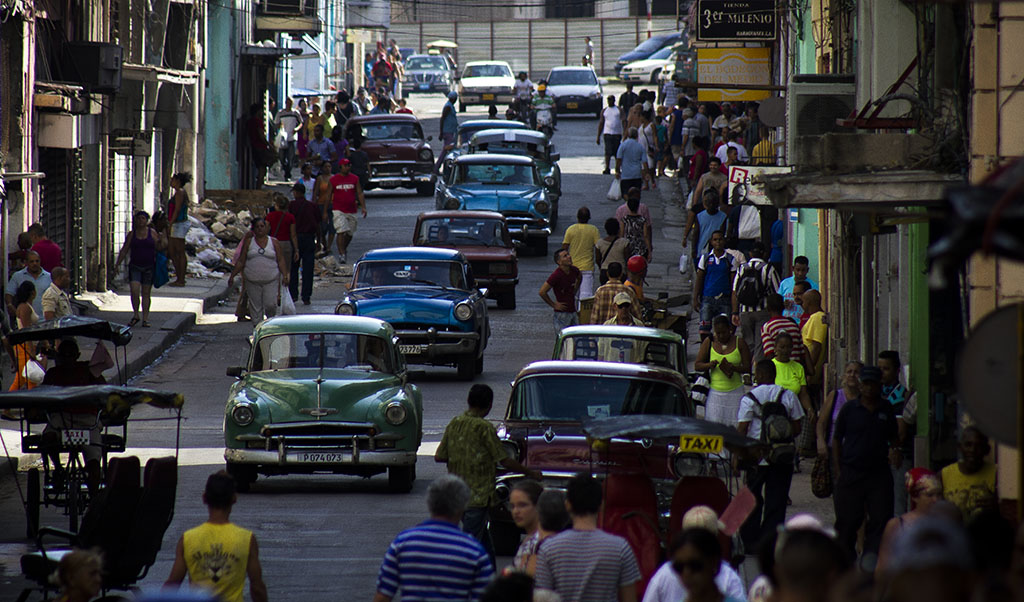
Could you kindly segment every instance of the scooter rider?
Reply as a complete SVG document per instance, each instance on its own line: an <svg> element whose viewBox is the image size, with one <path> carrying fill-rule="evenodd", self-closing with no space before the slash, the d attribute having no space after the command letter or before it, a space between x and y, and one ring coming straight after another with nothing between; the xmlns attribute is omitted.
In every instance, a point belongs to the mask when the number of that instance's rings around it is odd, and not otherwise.
<svg viewBox="0 0 1024 602"><path fill-rule="evenodd" d="M513 87L514 89L514 94L516 99L524 102L529 103L533 95L534 85L528 78L526 71L520 71L518 75Z"/></svg>
<svg viewBox="0 0 1024 602"><path fill-rule="evenodd" d="M532 104L534 119L533 127L537 129L537 114L544 110L549 111L550 115L552 128L557 130L557 106L553 97L549 96L546 91L547 86L545 81L540 81L537 86L537 94L533 97Z"/></svg>

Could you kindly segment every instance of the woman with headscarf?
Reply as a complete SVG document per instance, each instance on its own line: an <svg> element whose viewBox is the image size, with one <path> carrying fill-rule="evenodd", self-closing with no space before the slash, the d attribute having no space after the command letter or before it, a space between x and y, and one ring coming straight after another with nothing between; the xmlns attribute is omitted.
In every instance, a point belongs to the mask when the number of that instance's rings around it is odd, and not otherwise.
<svg viewBox="0 0 1024 602"><path fill-rule="evenodd" d="M906 473L905 484L910 502L910 511L889 520L884 530L875 572L884 572L887 568L893 542L903 530L916 521L927 515L936 502L942 499L942 485L939 476L934 472L926 468L917 467L910 470Z"/></svg>

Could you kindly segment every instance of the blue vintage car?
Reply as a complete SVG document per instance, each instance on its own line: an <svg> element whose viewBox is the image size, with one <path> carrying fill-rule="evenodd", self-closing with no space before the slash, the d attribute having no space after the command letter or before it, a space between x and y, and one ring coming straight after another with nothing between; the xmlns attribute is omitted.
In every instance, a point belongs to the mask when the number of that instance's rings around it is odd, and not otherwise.
<svg viewBox="0 0 1024 602"><path fill-rule="evenodd" d="M445 165L435 193L435 205L438 210L496 211L505 216L508 228L513 238L524 242L537 254L546 256L548 239L557 218L557 208L552 201L534 159L524 156L488 153L464 155Z"/></svg>
<svg viewBox="0 0 1024 602"><path fill-rule="evenodd" d="M560 156L556 151L549 137L542 132L531 130L499 129L489 129L477 132L470 140L469 153L511 154L532 157L537 165L545 185L549 191L550 200L555 204L561 193L561 173L558 163Z"/></svg>
<svg viewBox="0 0 1024 602"><path fill-rule="evenodd" d="M483 356L490 334L485 291L478 290L469 261L456 249L417 247L401 247L369 251L355 264L349 292L336 308L335 314L373 317L390 323L399 339L399 349L410 363L457 367L460 379L469 380L483 371Z"/></svg>

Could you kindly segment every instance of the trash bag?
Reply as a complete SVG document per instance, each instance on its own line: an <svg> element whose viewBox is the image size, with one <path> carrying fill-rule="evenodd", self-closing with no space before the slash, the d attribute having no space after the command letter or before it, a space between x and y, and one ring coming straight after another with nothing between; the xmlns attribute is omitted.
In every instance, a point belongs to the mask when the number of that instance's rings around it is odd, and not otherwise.
<svg viewBox="0 0 1024 602"><path fill-rule="evenodd" d="M163 253L157 250L155 261L155 267L153 279L153 284L154 288L160 288L169 281L169 276L168 257Z"/></svg>

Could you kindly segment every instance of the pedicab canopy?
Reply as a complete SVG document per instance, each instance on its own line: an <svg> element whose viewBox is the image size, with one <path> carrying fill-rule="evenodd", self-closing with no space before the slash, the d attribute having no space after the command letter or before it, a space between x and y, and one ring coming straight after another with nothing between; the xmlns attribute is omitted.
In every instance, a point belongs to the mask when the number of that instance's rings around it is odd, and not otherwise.
<svg viewBox="0 0 1024 602"><path fill-rule="evenodd" d="M18 330L8 335L8 341L13 345L29 341L52 340L68 337L83 337L108 341L117 346L124 346L128 344L132 337L131 327L85 316L67 316L60 318L38 322L30 327Z"/></svg>
<svg viewBox="0 0 1024 602"><path fill-rule="evenodd" d="M736 430L725 425L692 417L664 415L625 415L583 419L582 430L591 440L605 440L613 438L649 439L676 437L680 438L680 451L699 453L720 453L723 448L733 451L750 450L762 445L760 441L742 435Z"/></svg>
<svg viewBox="0 0 1024 602"><path fill-rule="evenodd" d="M45 411L59 411L71 408L92 407L105 410L109 413L123 411L137 405L143 404L162 409L171 409L180 411L184 402L183 394L133 387L110 385L91 385L70 387L50 386L39 386L32 389L0 392L0 410L15 409L29 409Z"/></svg>

